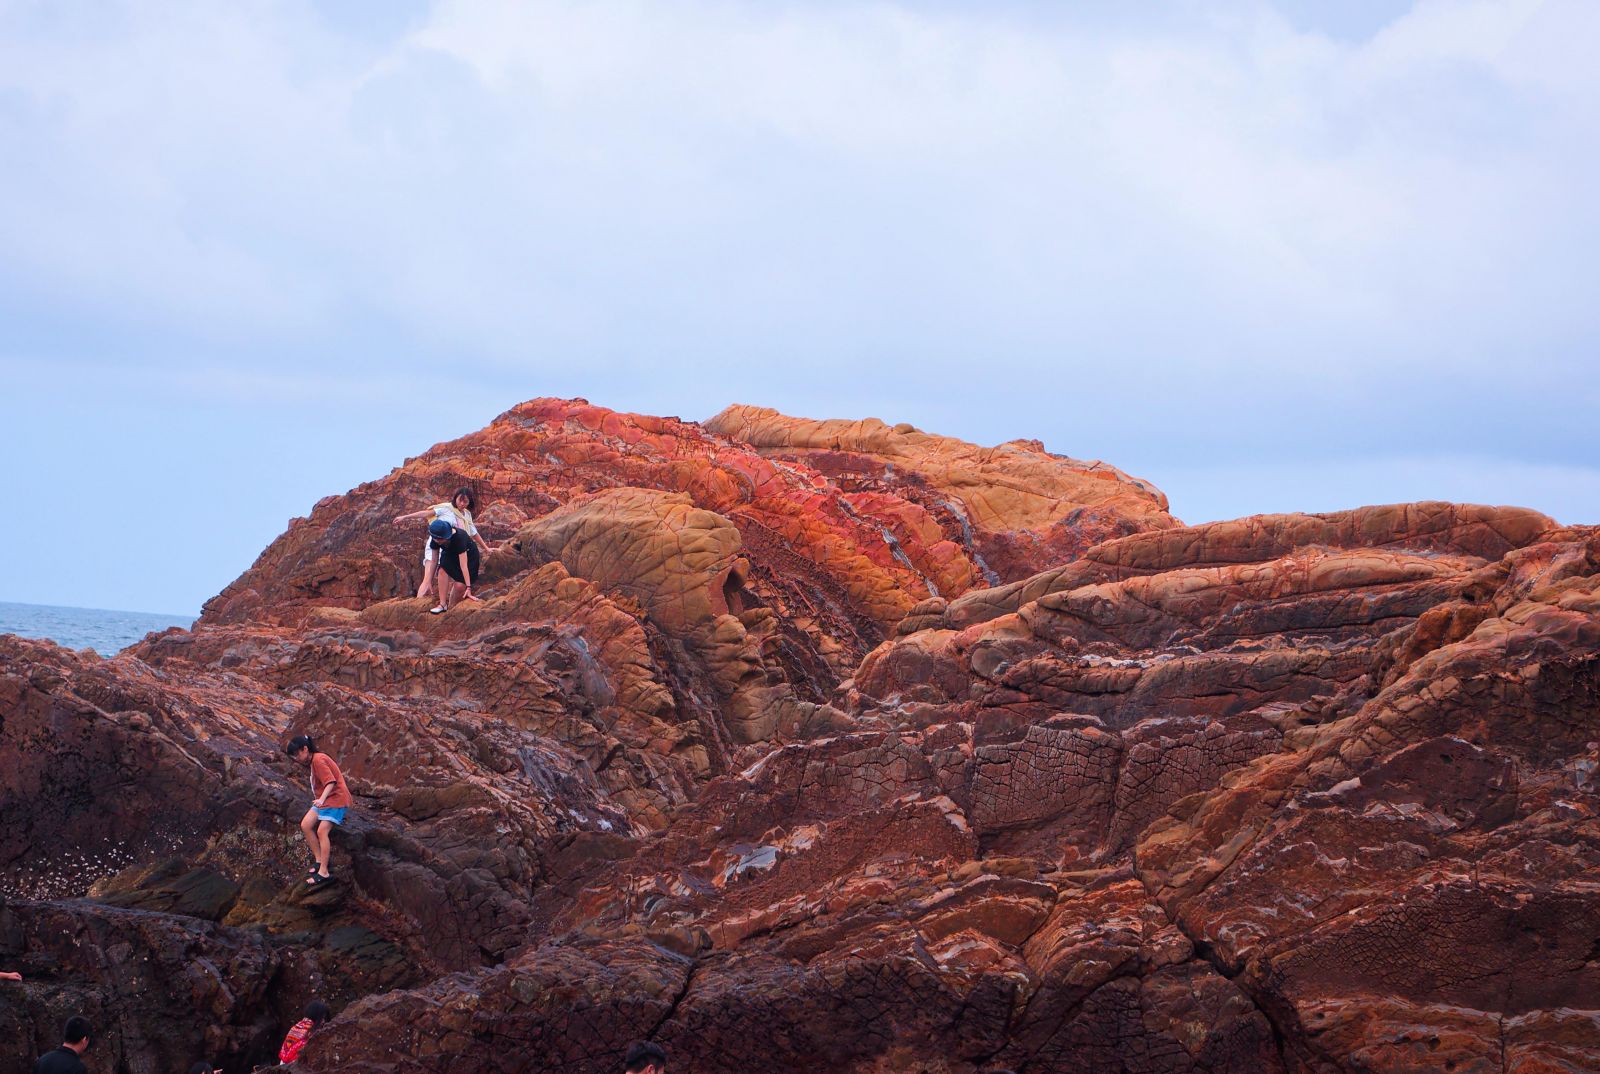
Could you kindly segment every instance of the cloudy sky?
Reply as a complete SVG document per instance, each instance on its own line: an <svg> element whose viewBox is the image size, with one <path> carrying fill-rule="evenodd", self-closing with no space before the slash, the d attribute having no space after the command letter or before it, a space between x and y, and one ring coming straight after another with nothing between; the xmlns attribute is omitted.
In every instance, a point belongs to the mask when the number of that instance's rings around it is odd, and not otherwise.
<svg viewBox="0 0 1600 1074"><path fill-rule="evenodd" d="M1588 0L1092 3L664 0L544 2L0 2L0 376L12 449L0 483L17 536L0 600L189 613L246 567L293 515L535 395L581 396L610 407L702 419L737 400L811 416L877 416L986 443L1036 436L1053 451L1110 461L1161 486L1184 521L1430 498L1532 505L1565 522L1600 522L1597 254L1600 240L1600 5Z"/></svg>

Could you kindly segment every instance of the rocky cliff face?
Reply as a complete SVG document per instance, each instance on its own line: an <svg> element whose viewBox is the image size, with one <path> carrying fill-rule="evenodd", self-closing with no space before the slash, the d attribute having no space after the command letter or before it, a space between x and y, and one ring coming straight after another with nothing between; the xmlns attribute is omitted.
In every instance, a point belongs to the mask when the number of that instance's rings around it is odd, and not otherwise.
<svg viewBox="0 0 1600 1074"><path fill-rule="evenodd" d="M703 425L540 399L313 510L210 604L194 631L159 634L114 660L0 638L0 966L28 974L0 1006L0 1066L15 1067L76 1010L106 1027L97 1056L103 1070L177 1070L206 1053L241 1071L269 1056L296 1009L318 994L339 1014L305 1053L307 1069L356 1072L615 1071L630 1039L659 1039L684 1071L929 1072L1586 1071L1600 1064L1600 535L1520 509L1421 504L1181 527L1148 483L1023 442L989 449L878 422L813 422L736 406ZM390 522L465 483L477 487L490 540L482 602L430 617L416 598L422 532ZM310 732L345 766L358 806L334 842L335 886L303 890L305 774L279 750L293 733Z"/></svg>

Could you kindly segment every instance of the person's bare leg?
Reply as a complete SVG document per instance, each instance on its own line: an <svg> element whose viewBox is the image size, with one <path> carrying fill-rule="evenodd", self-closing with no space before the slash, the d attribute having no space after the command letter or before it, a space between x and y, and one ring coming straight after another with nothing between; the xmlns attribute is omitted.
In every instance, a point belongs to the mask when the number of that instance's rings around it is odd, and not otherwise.
<svg viewBox="0 0 1600 1074"><path fill-rule="evenodd" d="M303 818L300 825L308 848L314 857L317 852L318 843L315 832L318 820L315 808L310 808Z"/></svg>
<svg viewBox="0 0 1600 1074"><path fill-rule="evenodd" d="M317 857L319 874L324 877L328 877L328 862L331 851L331 841L329 835L332 825L330 821L323 820L318 823L316 831L317 839Z"/></svg>
<svg viewBox="0 0 1600 1074"><path fill-rule="evenodd" d="M424 577L417 594L419 598L428 596L432 591L434 584L437 567L437 562L430 559L425 567Z"/></svg>
<svg viewBox="0 0 1600 1074"><path fill-rule="evenodd" d="M459 599L460 593L464 591L462 584L455 581L453 577L441 572L443 580L443 587L444 599L442 603L446 609L452 608Z"/></svg>

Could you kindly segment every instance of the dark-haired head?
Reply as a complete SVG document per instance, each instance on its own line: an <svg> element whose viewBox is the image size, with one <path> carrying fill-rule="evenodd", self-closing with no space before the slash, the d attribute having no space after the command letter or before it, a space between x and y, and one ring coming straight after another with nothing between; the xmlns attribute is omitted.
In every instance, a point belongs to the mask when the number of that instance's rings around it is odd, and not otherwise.
<svg viewBox="0 0 1600 1074"><path fill-rule="evenodd" d="M187 1072L187 1074L212 1074L215 1069L210 1063L202 1060L194 1063Z"/></svg>
<svg viewBox="0 0 1600 1074"><path fill-rule="evenodd" d="M302 735L292 738L285 748L285 752L288 756L298 759L302 750L308 750L312 754L316 754L316 748L313 738L308 735Z"/></svg>
<svg viewBox="0 0 1600 1074"><path fill-rule="evenodd" d="M318 1000L313 1000L308 1005L305 1012L305 1017L311 1020L315 1026L319 1026L328 1020L331 1015L330 1009L325 1002Z"/></svg>
<svg viewBox="0 0 1600 1074"><path fill-rule="evenodd" d="M626 1074L637 1074L653 1067L657 1074L665 1074L667 1059L666 1051L661 1046L651 1042L636 1042L630 1046L625 1055L624 1068Z"/></svg>
<svg viewBox="0 0 1600 1074"><path fill-rule="evenodd" d="M451 500L452 505L470 512L476 510L475 496L470 488L466 486L462 486L453 493ZM463 497L466 502L462 503Z"/></svg>
<svg viewBox="0 0 1600 1074"><path fill-rule="evenodd" d="M70 1045L81 1045L86 1046L92 1031L90 1023L87 1018L80 1015L70 1017L66 1022L63 1029L63 1043Z"/></svg>

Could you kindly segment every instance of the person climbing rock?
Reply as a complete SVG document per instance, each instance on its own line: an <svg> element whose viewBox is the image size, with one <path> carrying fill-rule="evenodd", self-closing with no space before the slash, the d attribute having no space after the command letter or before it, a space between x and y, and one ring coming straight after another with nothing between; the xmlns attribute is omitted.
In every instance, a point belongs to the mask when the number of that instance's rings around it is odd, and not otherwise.
<svg viewBox="0 0 1600 1074"><path fill-rule="evenodd" d="M463 599L475 601L479 599L473 592L473 581L479 577L480 558L477 545L472 542L464 530L451 527L440 519L430 525L431 542L439 552L439 566L446 576L440 585L441 602L430 611L434 614L440 614L454 606Z"/></svg>
<svg viewBox="0 0 1600 1074"><path fill-rule="evenodd" d="M91 1025L84 1016L73 1016L66 1021L63 1030L63 1044L38 1058L32 1074L87 1074L87 1069L81 1058L91 1044Z"/></svg>
<svg viewBox="0 0 1600 1074"><path fill-rule="evenodd" d="M329 835L332 826L342 824L353 800L340 769L330 756L318 751L311 735L300 735L291 740L285 750L289 757L310 767L313 802L301 822L301 828L315 860L306 881L307 886L315 887L329 880L328 863L331 846Z"/></svg>
<svg viewBox="0 0 1600 1074"><path fill-rule="evenodd" d="M434 523L446 522L454 529L464 530L468 536L481 545L485 555L493 550L480 536L472 515L476 505L474 495L470 488L464 486L457 489L450 500L436 504L424 510L398 516L393 520L397 526L431 516L433 520L429 527L430 533L424 544L423 557L424 577L417 593L418 598L428 596L432 591L435 583L440 551L434 544Z"/></svg>
<svg viewBox="0 0 1600 1074"><path fill-rule="evenodd" d="M313 1000L306 1008L304 1017L288 1030L280 1048L279 1062L283 1064L291 1064L296 1061L308 1042L310 1035L330 1017L331 1012L327 1005L319 1000Z"/></svg>
<svg viewBox="0 0 1600 1074"><path fill-rule="evenodd" d="M666 1074L667 1054L661 1046L651 1042L636 1042L630 1046L625 1055L624 1064L624 1074Z"/></svg>

